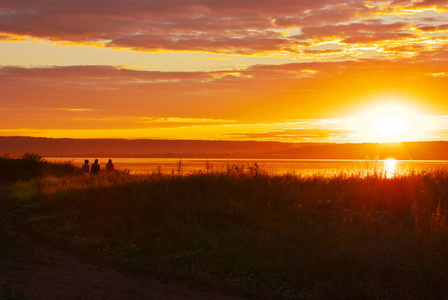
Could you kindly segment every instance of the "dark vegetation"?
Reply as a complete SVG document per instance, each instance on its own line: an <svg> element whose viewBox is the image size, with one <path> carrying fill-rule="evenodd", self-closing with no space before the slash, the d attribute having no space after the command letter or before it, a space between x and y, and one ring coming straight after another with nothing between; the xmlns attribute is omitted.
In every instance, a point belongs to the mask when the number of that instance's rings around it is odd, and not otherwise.
<svg viewBox="0 0 448 300"><path fill-rule="evenodd" d="M42 156L33 152L26 152L21 158L15 159L9 157L9 155L4 155L0 157L0 181L6 181L10 182L12 181L29 180L33 178L40 178L50 176L60 177L73 175L77 172L80 173L79 168L75 167L71 162L60 164L50 163L44 160Z"/></svg>
<svg viewBox="0 0 448 300"><path fill-rule="evenodd" d="M283 299L445 299L448 295L448 225L447 221L448 187L448 174L445 169L433 171L423 171L387 178L380 171L364 175L341 174L336 176L267 175L256 165L244 170L234 165L225 171L184 175L180 172L169 175L159 174L135 176L123 174L103 175L95 178L76 176L59 178L45 177L18 183L11 189L10 209L15 211L16 219L41 242L77 252L94 261L108 264L129 270L198 283L264 298Z"/></svg>

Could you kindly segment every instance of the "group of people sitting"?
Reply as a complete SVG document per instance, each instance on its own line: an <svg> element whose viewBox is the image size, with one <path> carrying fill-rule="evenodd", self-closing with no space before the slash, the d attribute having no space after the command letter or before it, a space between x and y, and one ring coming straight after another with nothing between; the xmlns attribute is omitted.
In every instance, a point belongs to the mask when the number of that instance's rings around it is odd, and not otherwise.
<svg viewBox="0 0 448 300"><path fill-rule="evenodd" d="M89 160L85 159L84 164L82 166L82 170L83 174L87 175L90 174L91 176L95 176L99 174L101 172L101 168L98 162L98 159L95 159L94 163L90 166L89 165ZM114 170L114 166L111 159L110 158L108 162L106 165L106 172L108 173L112 173Z"/></svg>

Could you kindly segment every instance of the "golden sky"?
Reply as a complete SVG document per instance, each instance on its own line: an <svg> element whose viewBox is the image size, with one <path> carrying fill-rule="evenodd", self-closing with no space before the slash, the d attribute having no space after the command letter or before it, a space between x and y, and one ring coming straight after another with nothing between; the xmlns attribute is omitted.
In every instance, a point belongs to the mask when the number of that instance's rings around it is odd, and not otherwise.
<svg viewBox="0 0 448 300"><path fill-rule="evenodd" d="M398 0L381 1L365 0L251 0L243 1L225 0L125 0L109 1L87 0L0 0L0 135L87 138L137 138L282 141L289 142L376 142L404 140L448 140L448 0L423 0L418 1Z"/></svg>

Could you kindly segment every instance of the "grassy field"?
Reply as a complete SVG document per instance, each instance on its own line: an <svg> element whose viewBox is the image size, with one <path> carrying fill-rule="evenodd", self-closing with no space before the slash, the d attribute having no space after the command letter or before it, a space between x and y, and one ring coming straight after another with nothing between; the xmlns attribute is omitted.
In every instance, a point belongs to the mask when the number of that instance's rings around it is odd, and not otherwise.
<svg viewBox="0 0 448 300"><path fill-rule="evenodd" d="M228 168L226 172L203 174L157 174L141 176L122 174L104 175L93 178L79 176L57 177L42 177L16 183L12 188L8 208L15 211L16 219L41 242L78 252L92 260L126 269L173 279L186 279L192 282L262 298L287 299L442 299L448 296L448 228L447 220L448 188L448 173L444 170L415 173L387 178L381 172L360 176L342 173L336 176L303 177L296 175L268 175L253 166L243 171L237 168Z"/></svg>

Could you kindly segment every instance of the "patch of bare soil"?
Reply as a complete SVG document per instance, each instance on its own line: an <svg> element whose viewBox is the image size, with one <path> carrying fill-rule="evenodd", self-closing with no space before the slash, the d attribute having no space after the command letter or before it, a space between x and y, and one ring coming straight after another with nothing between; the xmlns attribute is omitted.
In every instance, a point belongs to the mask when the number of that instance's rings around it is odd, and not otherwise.
<svg viewBox="0 0 448 300"><path fill-rule="evenodd" d="M207 299L228 300L240 300L246 299L238 296L225 295L212 289L194 287L182 282L169 282L160 280L154 277L124 272L87 263L75 255L58 251L51 248L34 244L25 234L16 230L13 223L8 221L5 212L0 208L0 223L2 227L3 249L0 249L0 287L4 284L11 286L22 286L33 300L48 299L150 299L164 300L187 299L203 300Z"/></svg>

